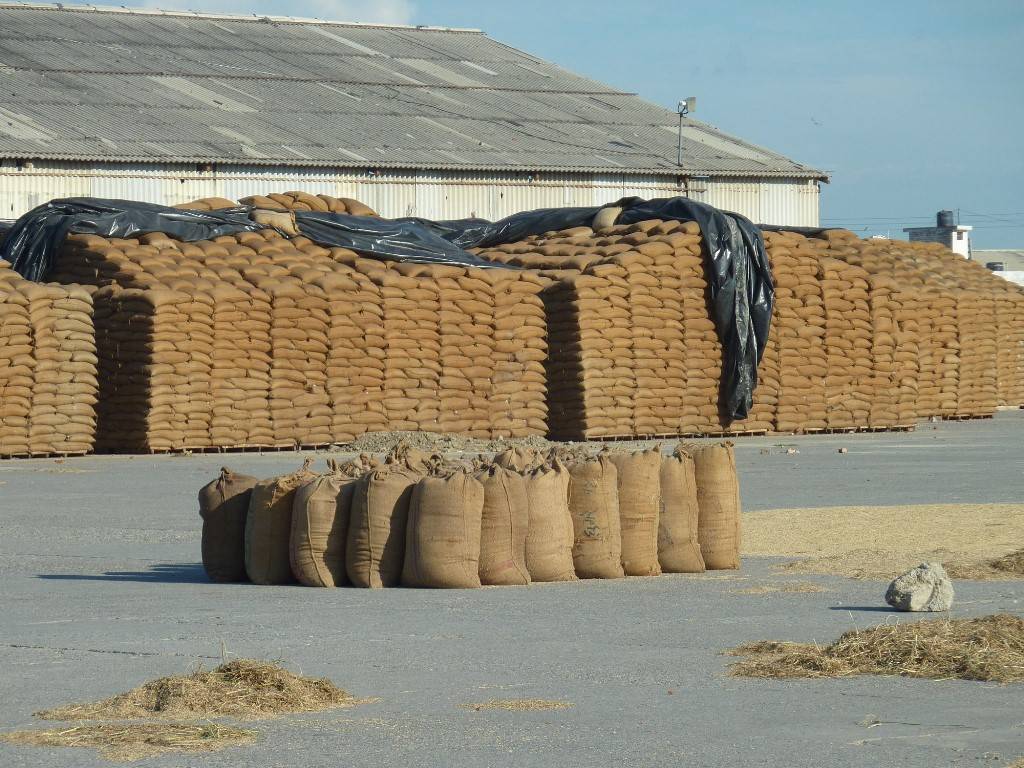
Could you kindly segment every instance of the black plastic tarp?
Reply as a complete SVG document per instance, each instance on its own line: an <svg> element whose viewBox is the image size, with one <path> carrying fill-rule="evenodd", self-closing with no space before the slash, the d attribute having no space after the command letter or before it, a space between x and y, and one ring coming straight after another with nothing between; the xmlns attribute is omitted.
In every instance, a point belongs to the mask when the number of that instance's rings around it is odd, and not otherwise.
<svg viewBox="0 0 1024 768"><path fill-rule="evenodd" d="M799 234L809 238L818 237L822 234L836 228L810 227L792 226L759 224L757 227L763 231L780 232L787 232Z"/></svg>
<svg viewBox="0 0 1024 768"><path fill-rule="evenodd" d="M698 222L711 261L707 265L707 276L711 292L713 320L723 347L723 366L720 404L724 415L731 419L743 419L748 416L757 382L757 369L768 337L774 300L774 288L762 232L745 217L682 197L645 201L639 200L625 209L618 219L618 223L631 223L656 218Z"/></svg>
<svg viewBox="0 0 1024 768"><path fill-rule="evenodd" d="M758 366L768 334L774 293L761 231L745 218L683 197L648 200L625 198L612 205L622 209L616 223L627 224L654 218L697 222L710 255L707 271L715 326L723 345L722 414L729 420L746 418L752 405ZM496 222L479 219L432 221L417 218L385 219L316 212L294 212L298 232L325 247L346 247L374 258L507 269L466 252L471 247L490 247L549 232L591 224L600 207L574 207L522 212ZM191 211L132 201L71 198L43 204L17 220L0 247L0 257L10 262L15 270L30 280L43 281L54 266L68 233L85 233L124 238L160 231L187 242L264 228L250 219L251 208L243 206L219 211Z"/></svg>
<svg viewBox="0 0 1024 768"><path fill-rule="evenodd" d="M69 233L94 234L106 237L129 238L149 232L162 232L184 241L204 240L245 231L256 231L265 227L249 219L252 208L243 206L215 211L183 210L141 202L84 198L72 198L52 201L34 209L17 220L0 247L0 256L26 279L43 281L54 267L65 238ZM392 220L333 213L295 212L296 224L301 233L320 245L350 248L378 258L491 267L496 266L464 251L414 219Z"/></svg>

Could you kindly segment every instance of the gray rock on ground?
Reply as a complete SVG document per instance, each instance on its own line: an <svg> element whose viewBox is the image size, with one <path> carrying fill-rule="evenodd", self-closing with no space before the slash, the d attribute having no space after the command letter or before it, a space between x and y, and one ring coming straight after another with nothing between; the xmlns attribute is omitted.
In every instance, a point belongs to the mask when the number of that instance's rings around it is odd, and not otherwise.
<svg viewBox="0 0 1024 768"><path fill-rule="evenodd" d="M953 583L940 563L923 563L900 575L890 583L885 596L886 602L895 609L903 611L947 611L951 608L954 596Z"/></svg>

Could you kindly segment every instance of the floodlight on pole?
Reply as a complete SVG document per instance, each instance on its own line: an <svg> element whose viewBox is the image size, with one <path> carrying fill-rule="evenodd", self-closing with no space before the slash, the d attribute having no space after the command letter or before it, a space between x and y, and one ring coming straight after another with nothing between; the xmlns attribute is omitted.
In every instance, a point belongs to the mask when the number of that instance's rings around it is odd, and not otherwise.
<svg viewBox="0 0 1024 768"><path fill-rule="evenodd" d="M677 107L677 111L679 116L678 131L677 164L681 169L682 166L682 151L683 141L682 132L684 115L688 115L696 109L696 97L691 96L679 101Z"/></svg>

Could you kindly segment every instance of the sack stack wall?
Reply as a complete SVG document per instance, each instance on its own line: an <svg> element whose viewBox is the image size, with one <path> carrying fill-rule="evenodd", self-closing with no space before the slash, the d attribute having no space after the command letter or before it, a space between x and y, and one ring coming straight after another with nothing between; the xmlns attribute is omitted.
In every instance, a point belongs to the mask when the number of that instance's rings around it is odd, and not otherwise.
<svg viewBox="0 0 1024 768"><path fill-rule="evenodd" d="M765 232L765 242L777 292L773 321L761 361L753 408L745 421L726 424L718 415L722 352L710 314L704 254L696 223L652 221L595 230L584 227L536 236L479 252L486 259L540 271L554 281L544 294L552 352L547 364L551 435L566 438L690 434L770 429L784 432L900 428L928 416L960 417L989 415L999 403L1021 400L1022 340L1019 317L1024 292L937 245L862 239L847 231L831 230L812 236L790 232Z"/></svg>
<svg viewBox="0 0 1024 768"><path fill-rule="evenodd" d="M544 293L552 353L547 362L551 435L567 438L691 434L726 430L719 412L722 348L709 313L709 289L704 270L703 244L695 222L653 220L594 230L584 227L535 237L479 252L488 260L536 270L555 281ZM773 337L766 367L766 396L744 429L769 429L774 419L774 394L779 388L779 360Z"/></svg>
<svg viewBox="0 0 1024 768"><path fill-rule="evenodd" d="M938 245L858 238L846 231L764 233L777 301L749 418L729 424L719 413L722 349L711 315L705 250L696 222L653 221L552 232L488 249L482 257L524 269L510 270L382 262L269 229L185 244L158 232L134 238L69 237L49 285L36 285L0 268L2 304L0 454L87 452L97 438L101 450L178 450L216 447L316 445L349 440L368 430L430 430L484 437L544 434L565 438L701 434L742 431L889 428L932 416L977 418L1000 406L1024 404L1024 291ZM375 215L356 201L291 192L241 200L287 220L295 210ZM199 211L234 207L234 202L212 198L178 206Z"/></svg>
<svg viewBox="0 0 1024 768"><path fill-rule="evenodd" d="M347 440L369 430L452 431L479 437L519 437L546 432L546 322L540 292L548 280L522 271L390 263L361 258L343 248L324 249L303 237L287 238L270 229L182 244L161 234L123 240L77 235L70 237L56 274L59 279L90 279L97 285L107 403L102 407L105 450L159 451L209 447L314 445Z"/></svg>
<svg viewBox="0 0 1024 768"><path fill-rule="evenodd" d="M774 423L775 430L781 432L799 432L827 428L824 380L828 368L823 340L825 333L825 313L817 258L808 246L806 238L785 233L766 233L766 245L775 283L776 299L772 321L772 326L778 346L779 385ZM759 398L755 391L755 408Z"/></svg>
<svg viewBox="0 0 1024 768"><path fill-rule="evenodd" d="M24 279L0 260L0 456L67 454L79 454L91 451L95 442L98 380L92 297L89 290L77 285L38 284Z"/></svg>
<svg viewBox="0 0 1024 768"><path fill-rule="evenodd" d="M1015 405L1024 404L1024 291L1014 285L1009 284L996 291L997 342L997 385L998 401L1000 405Z"/></svg>

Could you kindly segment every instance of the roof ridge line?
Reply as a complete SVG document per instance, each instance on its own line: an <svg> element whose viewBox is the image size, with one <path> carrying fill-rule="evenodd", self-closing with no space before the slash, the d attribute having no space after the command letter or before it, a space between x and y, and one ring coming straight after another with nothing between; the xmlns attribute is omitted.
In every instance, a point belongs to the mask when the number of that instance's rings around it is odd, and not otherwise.
<svg viewBox="0 0 1024 768"><path fill-rule="evenodd" d="M256 14L248 15L138 7L122 7L88 4L19 2L12 0L2 0L0 4L0 8L14 8L57 11L77 13L104 13L125 15L200 18L216 20L243 21L253 23L264 23L307 24L363 28L392 29L485 34L481 29L439 26L328 20L324 19Z"/></svg>

